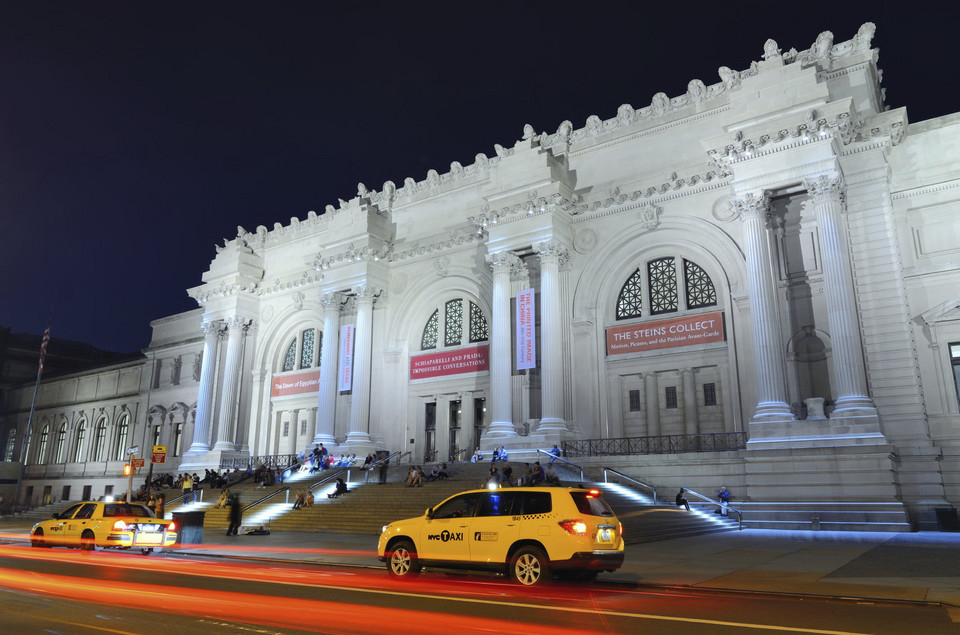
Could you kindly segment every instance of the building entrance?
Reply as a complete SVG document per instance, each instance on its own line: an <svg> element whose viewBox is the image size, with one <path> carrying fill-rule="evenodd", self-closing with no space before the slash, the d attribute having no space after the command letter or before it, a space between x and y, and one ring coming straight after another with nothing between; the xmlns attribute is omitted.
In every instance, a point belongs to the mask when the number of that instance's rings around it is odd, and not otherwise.
<svg viewBox="0 0 960 635"><path fill-rule="evenodd" d="M435 460L436 456L436 450L435 446L436 442L436 402L427 402L425 406L424 443L424 462L430 462Z"/></svg>

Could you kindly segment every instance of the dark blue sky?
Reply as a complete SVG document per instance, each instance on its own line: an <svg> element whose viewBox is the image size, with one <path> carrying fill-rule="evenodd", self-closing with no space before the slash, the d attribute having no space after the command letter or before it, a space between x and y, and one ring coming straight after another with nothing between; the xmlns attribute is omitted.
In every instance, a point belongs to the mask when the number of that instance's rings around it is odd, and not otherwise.
<svg viewBox="0 0 960 635"><path fill-rule="evenodd" d="M783 50L808 48L821 30L832 30L837 42L851 38L864 21L874 21L889 106L907 106L911 122L960 111L960 84L956 79L956 11L954 3L842 2L843 11L765 2L675 3L651 13L652 2L359 3L335 10L326 2L6 2L0 6L0 322L18 332L42 332L53 304L53 336L88 342L106 350L133 351L149 344L149 321L196 307L184 290L198 284L223 237L234 237L237 226L272 225L354 196L358 181L378 190L385 180L422 179L430 167L444 173L454 159L469 166L477 152L493 155L493 144L512 145L526 124L552 132L566 118L579 128L590 114L611 118L622 102L645 107L657 91L680 96L691 78L715 84L719 65L742 70L761 57L764 40L774 37Z"/></svg>

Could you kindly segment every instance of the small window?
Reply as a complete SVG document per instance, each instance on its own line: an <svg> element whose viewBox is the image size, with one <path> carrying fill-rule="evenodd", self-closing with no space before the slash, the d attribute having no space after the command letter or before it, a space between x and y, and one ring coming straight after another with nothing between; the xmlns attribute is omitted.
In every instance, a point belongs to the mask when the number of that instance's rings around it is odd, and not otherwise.
<svg viewBox="0 0 960 635"><path fill-rule="evenodd" d="M586 492L571 492L571 495L580 513L595 516L613 516L614 514L610 507L606 503L599 494L594 494Z"/></svg>
<svg viewBox="0 0 960 635"><path fill-rule="evenodd" d="M290 422L288 421L284 421L283 423L283 427L282 436L284 437L288 437L289 435Z"/></svg>
<svg viewBox="0 0 960 635"><path fill-rule="evenodd" d="M676 387L666 387L665 389L666 409L674 409L678 408L677 395L677 391Z"/></svg>
<svg viewBox="0 0 960 635"><path fill-rule="evenodd" d="M513 508L517 498L516 493L504 490L498 490L485 495L484 496L477 516L510 516L515 514Z"/></svg>
<svg viewBox="0 0 960 635"><path fill-rule="evenodd" d="M284 357L282 368L282 372L292 371L294 369L296 361L297 346L296 338L290 344Z"/></svg>
<svg viewBox="0 0 960 635"><path fill-rule="evenodd" d="M716 406L717 404L715 383L706 383L703 385L704 403L705 406Z"/></svg>
<svg viewBox="0 0 960 635"><path fill-rule="evenodd" d="M455 299L447 302L445 306L445 331L444 346L455 346L460 345L463 335L463 303L462 299Z"/></svg>
<svg viewBox="0 0 960 635"><path fill-rule="evenodd" d="M434 511L433 517L437 519L468 517L472 517L479 500L480 494L476 493L471 493L458 496L444 503Z"/></svg>
<svg viewBox="0 0 960 635"><path fill-rule="evenodd" d="M435 310L429 319L422 334L421 343L421 349L426 350L437 348L438 342L439 314L439 310Z"/></svg>
<svg viewBox="0 0 960 635"><path fill-rule="evenodd" d="M306 435L307 431L307 420L303 419L305 420L301 420L300 433L301 436Z"/></svg>
<svg viewBox="0 0 960 635"><path fill-rule="evenodd" d="M82 504L77 504L70 507L65 511L60 513L60 519L67 519L72 518L75 513L82 507Z"/></svg>
<svg viewBox="0 0 960 635"><path fill-rule="evenodd" d="M552 501L551 494L547 492L524 492L522 515L546 514L552 512Z"/></svg>
<svg viewBox="0 0 960 635"><path fill-rule="evenodd" d="M640 390L629 390L629 410L632 412L637 412L641 411L641 399Z"/></svg>

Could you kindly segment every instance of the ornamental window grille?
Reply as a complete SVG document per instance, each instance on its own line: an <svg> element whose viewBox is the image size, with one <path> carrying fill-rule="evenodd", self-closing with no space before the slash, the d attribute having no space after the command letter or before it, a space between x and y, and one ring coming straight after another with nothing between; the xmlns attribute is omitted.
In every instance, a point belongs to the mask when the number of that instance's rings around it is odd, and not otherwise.
<svg viewBox="0 0 960 635"><path fill-rule="evenodd" d="M678 409L677 393L677 389L675 386L665 387L665 407L668 409Z"/></svg>
<svg viewBox="0 0 960 635"><path fill-rule="evenodd" d="M671 256L655 259L647 262L632 273L621 288L616 305L616 320L623 320L715 306L719 303L715 286L704 269L692 261L682 259L682 276L678 276L678 258ZM648 297L648 305L644 307L643 297Z"/></svg>
<svg viewBox="0 0 960 635"><path fill-rule="evenodd" d="M287 372L304 369L313 368L319 365L322 351L322 332L316 328L309 328L303 330L292 339L287 347L282 360L280 372Z"/></svg>
<svg viewBox="0 0 960 635"><path fill-rule="evenodd" d="M54 451L54 463L60 463L64 462L65 456L64 452L65 448L67 431L66 427L66 423L61 423L57 433Z"/></svg>
<svg viewBox="0 0 960 635"><path fill-rule="evenodd" d="M123 415L117 424L116 443L115 445L114 460L122 460L126 458L126 451L128 444L127 442L129 429L129 419L128 415Z"/></svg>
<svg viewBox="0 0 960 635"><path fill-rule="evenodd" d="M443 308L433 311L422 332L420 346L421 350L437 349L442 341L444 347L460 346L466 343L486 342L489 338L488 324L481 308L470 300L467 318L470 323L464 324L465 313L464 306L465 301L462 297L444 302Z"/></svg>
<svg viewBox="0 0 960 635"><path fill-rule="evenodd" d="M301 350L300 369L311 368L314 364L315 330L311 328L303 331L302 338Z"/></svg>
<svg viewBox="0 0 960 635"><path fill-rule="evenodd" d="M707 406L717 406L716 389L715 383L706 383L703 385L704 405Z"/></svg>
<svg viewBox="0 0 960 635"><path fill-rule="evenodd" d="M75 438L73 457L73 462L83 462L83 454L85 442L86 428L86 421L81 421L78 426Z"/></svg>
<svg viewBox="0 0 960 635"><path fill-rule="evenodd" d="M36 463L41 464L45 462L45 458L49 436L49 425L45 425L42 429L39 442L36 458Z"/></svg>
<svg viewBox="0 0 960 635"><path fill-rule="evenodd" d="M447 302L445 306L445 331L444 346L455 346L461 344L463 333L463 303L462 299L455 299Z"/></svg>
<svg viewBox="0 0 960 635"><path fill-rule="evenodd" d="M488 341L488 327L487 322L480 307L471 301L470 304L470 335L469 340L471 343L484 341Z"/></svg>
<svg viewBox="0 0 960 635"><path fill-rule="evenodd" d="M104 452L106 436L106 418L100 418L96 425L94 439L92 459L94 461L100 461L104 459Z"/></svg>
<svg viewBox="0 0 960 635"><path fill-rule="evenodd" d="M291 341L284 358L282 368L282 372L292 371L295 367L297 350L297 341L295 339Z"/></svg>
<svg viewBox="0 0 960 635"><path fill-rule="evenodd" d="M717 296L715 288L707 273L698 265L688 260L683 259L687 309L693 309L717 305Z"/></svg>
<svg viewBox="0 0 960 635"><path fill-rule="evenodd" d="M648 276L650 288L650 312L654 315L678 311L678 297L676 279L676 266L674 257L658 259L648 262Z"/></svg>
<svg viewBox="0 0 960 635"><path fill-rule="evenodd" d="M640 390L635 389L629 391L629 412L637 412L641 411L641 399Z"/></svg>

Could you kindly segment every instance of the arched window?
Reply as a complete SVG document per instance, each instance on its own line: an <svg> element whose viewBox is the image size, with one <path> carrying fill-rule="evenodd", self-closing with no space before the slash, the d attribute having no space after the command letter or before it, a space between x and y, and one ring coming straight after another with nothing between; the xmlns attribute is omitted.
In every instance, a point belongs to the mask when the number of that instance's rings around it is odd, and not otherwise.
<svg viewBox="0 0 960 635"><path fill-rule="evenodd" d="M620 320L671 313L717 305L717 295L715 287L707 273L698 265L691 261L670 256L651 260L632 273L621 289L618 298L616 308L616 318ZM677 260L682 261L682 271L678 271ZM648 305L644 308L643 297L648 297Z"/></svg>
<svg viewBox="0 0 960 635"><path fill-rule="evenodd" d="M86 422L85 420L81 420L78 425L75 440L73 456L73 462L83 462L83 454L85 442L85 434Z"/></svg>
<svg viewBox="0 0 960 635"><path fill-rule="evenodd" d="M445 302L441 311L440 307L432 313L425 326L421 338L421 350L436 349L442 340L444 347L458 346L469 343L483 342L489 340L489 333L486 319L480 307L471 301L465 301L462 297ZM468 316L469 321L465 329L464 320L464 302L468 302L469 309Z"/></svg>
<svg viewBox="0 0 960 635"><path fill-rule="evenodd" d="M36 459L36 464L41 464L45 463L50 430L48 425L44 425L41 432Z"/></svg>
<svg viewBox="0 0 960 635"><path fill-rule="evenodd" d="M129 415L123 414L118 421L116 431L116 442L114 456L114 460L122 460L127 458L126 451L128 445L129 419Z"/></svg>
<svg viewBox="0 0 960 635"><path fill-rule="evenodd" d="M54 450L54 463L60 463L64 462L65 454L64 452L66 439L67 427L65 422L62 422L58 430Z"/></svg>
<svg viewBox="0 0 960 635"><path fill-rule="evenodd" d="M106 434L106 417L100 417L96 424L93 444L92 461L100 461L104 460L104 454Z"/></svg>
<svg viewBox="0 0 960 635"><path fill-rule="evenodd" d="M288 372L297 369L306 369L319 366L322 347L322 334L318 329L310 328L302 331L291 341L286 350L281 366L281 372Z"/></svg>

